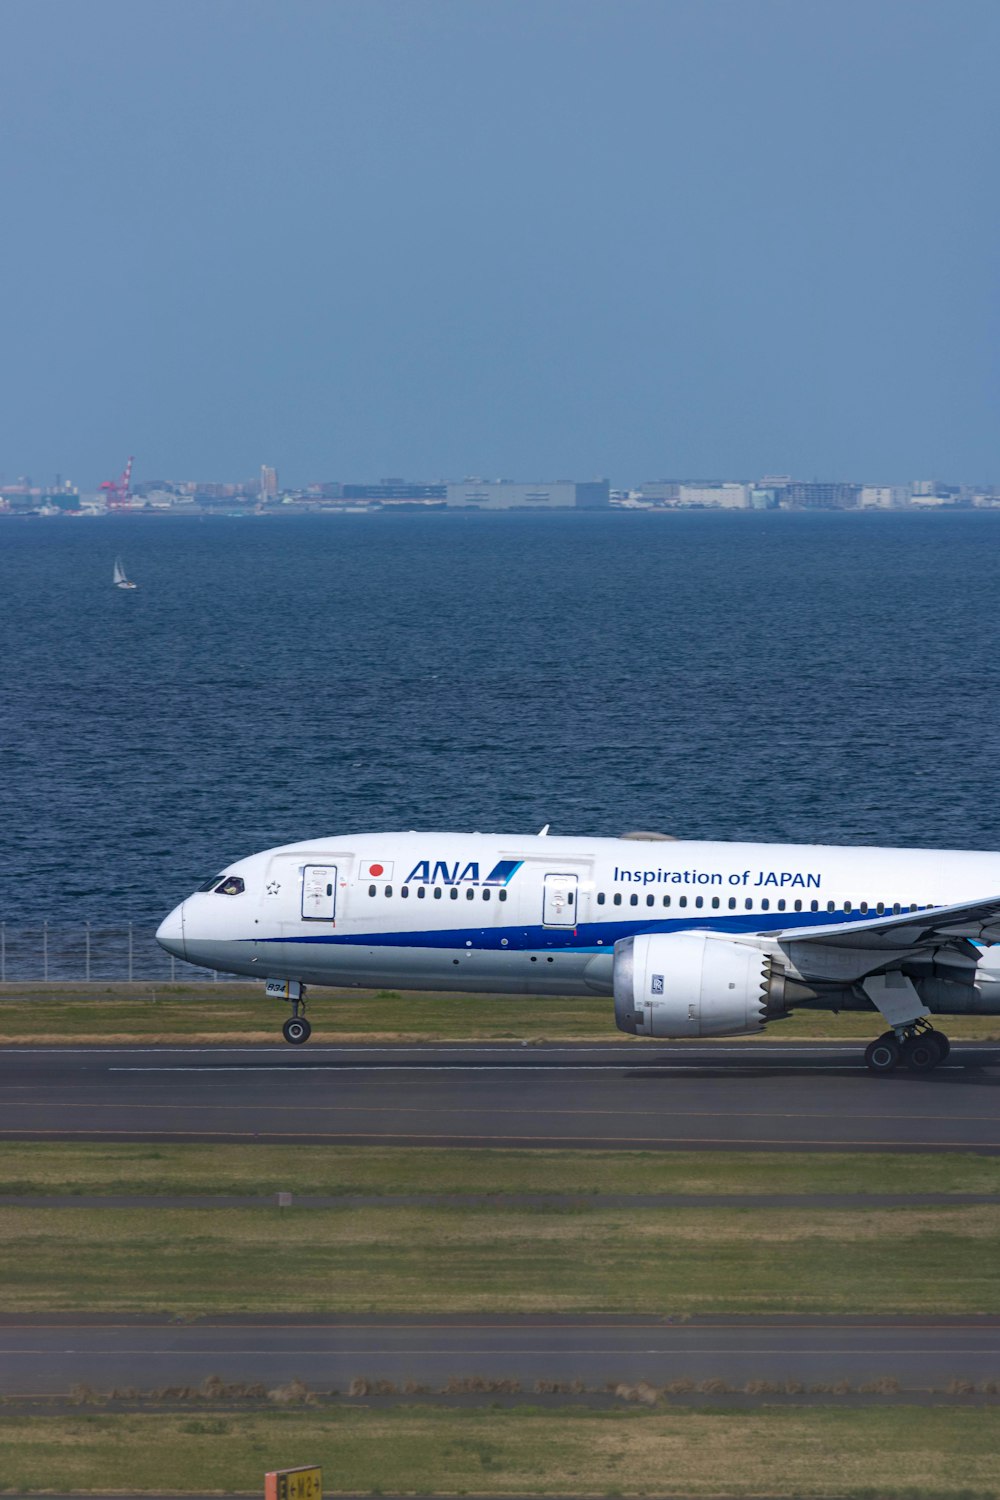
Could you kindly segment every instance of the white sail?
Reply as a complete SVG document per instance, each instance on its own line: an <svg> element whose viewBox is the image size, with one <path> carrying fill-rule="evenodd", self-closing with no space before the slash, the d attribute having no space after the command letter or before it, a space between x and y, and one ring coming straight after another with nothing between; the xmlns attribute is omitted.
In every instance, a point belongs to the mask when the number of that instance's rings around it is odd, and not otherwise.
<svg viewBox="0 0 1000 1500"><path fill-rule="evenodd" d="M127 578L120 556L115 559L113 574L113 580L114 586L124 589L132 589L137 588L135 584Z"/></svg>

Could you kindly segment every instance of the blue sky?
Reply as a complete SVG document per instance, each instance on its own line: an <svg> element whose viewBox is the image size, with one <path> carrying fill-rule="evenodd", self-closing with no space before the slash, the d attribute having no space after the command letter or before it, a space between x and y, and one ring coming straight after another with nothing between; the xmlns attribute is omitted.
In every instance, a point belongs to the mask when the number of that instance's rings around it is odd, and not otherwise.
<svg viewBox="0 0 1000 1500"><path fill-rule="evenodd" d="M69 475L87 487L117 472L134 451L137 476L240 477L274 462L284 480L483 475L528 478L754 476L771 470L808 478L999 480L998 89L1000 5L982 0L357 0L5 0L0 7L0 477Z"/></svg>

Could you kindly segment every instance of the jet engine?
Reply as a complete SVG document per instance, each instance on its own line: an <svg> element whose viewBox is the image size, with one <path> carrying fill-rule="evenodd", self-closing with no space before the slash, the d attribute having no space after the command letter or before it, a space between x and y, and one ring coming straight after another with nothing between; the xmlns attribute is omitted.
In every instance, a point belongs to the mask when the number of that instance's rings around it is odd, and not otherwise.
<svg viewBox="0 0 1000 1500"><path fill-rule="evenodd" d="M787 981L778 959L754 947L706 932L688 932L673 934L637 934L615 943L613 973L616 1027L625 1032L652 1037L679 1038L758 1032L768 1020L787 1014L787 1000L815 993Z"/></svg>

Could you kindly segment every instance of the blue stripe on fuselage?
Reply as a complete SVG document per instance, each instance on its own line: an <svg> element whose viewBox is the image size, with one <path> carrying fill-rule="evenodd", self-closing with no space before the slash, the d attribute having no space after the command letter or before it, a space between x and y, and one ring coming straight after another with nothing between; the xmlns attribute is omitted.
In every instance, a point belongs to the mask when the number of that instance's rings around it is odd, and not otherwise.
<svg viewBox="0 0 1000 1500"><path fill-rule="evenodd" d="M349 946L439 949L466 949L470 943L476 950L531 951L558 949L591 952L607 951L620 939L640 933L672 934L692 930L738 935L772 933L799 927L841 926L846 923L873 921L874 912L860 913L747 913L722 916L701 912L683 918L647 919L582 924L576 929L557 929L540 925L355 933L324 933L257 939L261 943L320 944ZM781 919L777 923L760 920L773 917Z"/></svg>

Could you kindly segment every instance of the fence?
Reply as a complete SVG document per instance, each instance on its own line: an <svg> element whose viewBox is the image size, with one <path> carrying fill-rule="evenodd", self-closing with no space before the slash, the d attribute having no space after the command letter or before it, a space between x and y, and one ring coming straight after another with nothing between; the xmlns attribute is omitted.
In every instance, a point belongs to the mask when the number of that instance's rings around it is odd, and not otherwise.
<svg viewBox="0 0 1000 1500"><path fill-rule="evenodd" d="M125 981L196 982L237 978L190 965L164 952L155 941L152 926L131 922L110 926L86 921L80 927L47 922L27 928L0 921L0 983L23 981Z"/></svg>

